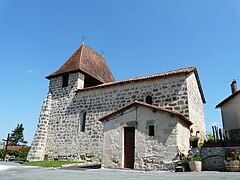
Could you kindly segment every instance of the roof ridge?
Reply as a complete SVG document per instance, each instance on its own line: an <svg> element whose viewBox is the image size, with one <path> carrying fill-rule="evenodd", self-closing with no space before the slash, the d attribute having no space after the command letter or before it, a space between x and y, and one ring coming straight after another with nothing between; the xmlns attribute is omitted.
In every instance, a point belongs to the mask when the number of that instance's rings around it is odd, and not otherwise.
<svg viewBox="0 0 240 180"><path fill-rule="evenodd" d="M126 80L136 79L139 78L140 79L141 78L154 76L161 75L162 74L173 73L177 71L179 72L182 71L189 69L192 69L188 72L195 70L197 68L193 66L189 66L191 67L182 68L174 70L171 70L159 73L156 73L149 75L136 77L127 79Z"/></svg>
<svg viewBox="0 0 240 180"><path fill-rule="evenodd" d="M174 114L182 116L187 119L187 117L186 117L182 114L174 110L169 109L162 107L150 104L140 101L134 101L135 103L140 104L151 107L156 108L160 110L166 111L170 113L174 113Z"/></svg>
<svg viewBox="0 0 240 180"><path fill-rule="evenodd" d="M142 76L131 78L124 80L120 80L112 82L110 82L106 83L91 87L87 88L84 89L91 89L97 87L107 86L109 85L121 83L131 81L146 79L162 76L176 74L180 73L184 73L184 70L190 69L192 69L188 71L190 72L196 70L196 67L192 67L194 66L190 67L182 68L178 69L164 72L160 73L158 73L150 75ZM81 90L83 90L82 88Z"/></svg>
<svg viewBox="0 0 240 180"><path fill-rule="evenodd" d="M153 78L158 78L168 76L176 75L184 73L190 74L188 73L194 72L196 77L197 82L200 94L201 94L202 99L203 103L207 103L206 102L203 92L199 77L197 70L198 69L194 66L189 66L191 67L182 68L174 70L164 72L156 74L146 76L142 76L133 78L128 78L130 79L116 81L104 83L99 85L86 88L82 89L78 89L77 91L84 91L102 87L102 88L114 85L119 84L127 83L136 81L147 80Z"/></svg>
<svg viewBox="0 0 240 180"><path fill-rule="evenodd" d="M220 107L225 103L227 102L238 94L239 94L240 90L237 90L237 91L230 95L219 103L217 104L215 108L219 108Z"/></svg>
<svg viewBox="0 0 240 180"><path fill-rule="evenodd" d="M75 54L79 53L77 52L81 50L82 46L82 45L76 50L75 51L65 62L69 60L70 59L71 59L75 56L77 55Z"/></svg>
<svg viewBox="0 0 240 180"><path fill-rule="evenodd" d="M86 47L87 48L91 50L95 53L97 53L95 54L103 58L104 60L104 57L100 55L97 51L92 48L88 46L84 43L84 44Z"/></svg>
<svg viewBox="0 0 240 180"><path fill-rule="evenodd" d="M100 120L98 121L105 122L104 119L105 119L112 116L118 112L119 112L134 105L134 104L137 105L141 105L143 106L152 108L162 111L173 114L178 116L183 120L190 125L194 124L187 118L187 117L180 113L176 111L164 108L165 107L162 107L150 104L140 101L135 101L131 103L130 103L125 106L118 109L98 119Z"/></svg>
<svg viewBox="0 0 240 180"><path fill-rule="evenodd" d="M80 70L80 65L83 51L83 46L85 45L84 41L83 44L79 47L82 47L80 53L79 64L79 68Z"/></svg>

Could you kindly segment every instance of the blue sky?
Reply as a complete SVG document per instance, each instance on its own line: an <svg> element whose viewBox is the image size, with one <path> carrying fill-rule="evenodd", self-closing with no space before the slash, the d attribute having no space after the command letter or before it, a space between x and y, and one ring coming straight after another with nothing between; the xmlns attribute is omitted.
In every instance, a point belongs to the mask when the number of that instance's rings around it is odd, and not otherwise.
<svg viewBox="0 0 240 180"><path fill-rule="evenodd" d="M240 57L240 1L236 0L227 1L219 0L203 0L199 1L185 0L121 0L116 1L108 0L64 0L43 0L39 1L25 0L0 0L0 72L1 82L0 95L1 99L0 110L0 138L6 137L7 133L12 131L18 123L23 123L25 128L25 139L31 143L36 128L41 107L48 91L48 80L44 78L62 65L82 43L81 36L86 35L86 44L98 52L105 51L104 56L117 81L134 77L153 74L189 66L197 66L206 99L205 114L208 132L213 124L222 127L220 110L215 109L215 105L230 95L230 84L233 79L240 81L239 75Z"/></svg>

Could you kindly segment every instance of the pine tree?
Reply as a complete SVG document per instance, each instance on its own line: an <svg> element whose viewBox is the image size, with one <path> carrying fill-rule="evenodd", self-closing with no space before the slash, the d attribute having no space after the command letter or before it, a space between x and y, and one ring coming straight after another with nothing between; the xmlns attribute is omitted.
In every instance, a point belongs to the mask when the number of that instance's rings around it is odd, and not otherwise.
<svg viewBox="0 0 240 180"><path fill-rule="evenodd" d="M16 146L27 144L27 141L24 140L23 132L24 130L23 124L17 124L17 126L12 132L10 136L10 140L9 145Z"/></svg>

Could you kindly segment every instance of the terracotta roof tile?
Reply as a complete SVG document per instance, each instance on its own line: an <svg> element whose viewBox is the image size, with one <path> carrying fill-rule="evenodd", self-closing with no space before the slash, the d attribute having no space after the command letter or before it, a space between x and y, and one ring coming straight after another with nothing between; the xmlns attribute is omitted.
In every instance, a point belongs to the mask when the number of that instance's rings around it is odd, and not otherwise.
<svg viewBox="0 0 240 180"><path fill-rule="evenodd" d="M32 147L28 146L7 146L7 150L11 150L16 151L25 149L29 149ZM5 150L5 145L4 148Z"/></svg>
<svg viewBox="0 0 240 180"><path fill-rule="evenodd" d="M148 104L144 102L136 101L134 102L129 104L109 114L99 119L99 121L104 122L108 121L109 119L110 118L116 114L121 112L122 111L129 108L133 106L139 106L139 105L141 106L148 107L153 109L162 111L173 114L173 115L177 115L179 117L190 126L192 125L192 122L187 118L183 115L175 111L164 108L157 106Z"/></svg>
<svg viewBox="0 0 240 180"><path fill-rule="evenodd" d="M115 81L115 80L109 68L106 63L105 59L100 55L92 49L87 46L83 44L83 45L78 48L75 52L59 69L50 75L45 78L49 79L56 76L71 72L79 71L87 74L98 80L103 83L111 82Z"/></svg>

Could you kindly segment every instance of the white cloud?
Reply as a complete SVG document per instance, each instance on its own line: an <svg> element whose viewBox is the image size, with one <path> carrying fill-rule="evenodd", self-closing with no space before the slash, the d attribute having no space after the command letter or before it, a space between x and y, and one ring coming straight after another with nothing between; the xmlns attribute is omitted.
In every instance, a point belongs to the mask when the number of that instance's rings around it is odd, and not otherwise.
<svg viewBox="0 0 240 180"><path fill-rule="evenodd" d="M38 73L30 69L29 69L25 71L25 73L30 74L36 74Z"/></svg>

